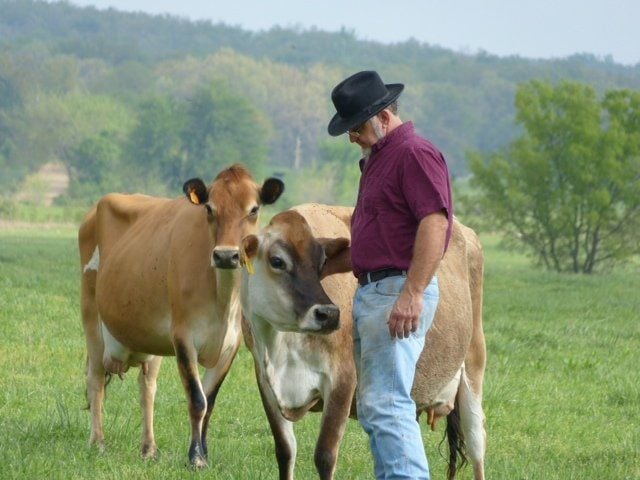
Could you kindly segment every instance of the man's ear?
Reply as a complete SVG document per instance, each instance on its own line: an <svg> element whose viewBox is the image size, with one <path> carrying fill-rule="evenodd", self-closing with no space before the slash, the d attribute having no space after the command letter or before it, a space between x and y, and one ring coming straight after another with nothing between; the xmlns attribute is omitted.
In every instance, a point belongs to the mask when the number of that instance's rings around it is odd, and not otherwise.
<svg viewBox="0 0 640 480"><path fill-rule="evenodd" d="M330 239L326 238L320 238L316 240L323 246L325 252L326 258L325 264L322 268L320 276L322 278L332 274L349 272L352 271L350 249L350 240L343 237Z"/></svg>
<svg viewBox="0 0 640 480"><path fill-rule="evenodd" d="M183 187L183 191L188 199L194 204L197 205L205 204L208 200L208 193L207 188L203 181L199 178L193 178L184 183Z"/></svg>

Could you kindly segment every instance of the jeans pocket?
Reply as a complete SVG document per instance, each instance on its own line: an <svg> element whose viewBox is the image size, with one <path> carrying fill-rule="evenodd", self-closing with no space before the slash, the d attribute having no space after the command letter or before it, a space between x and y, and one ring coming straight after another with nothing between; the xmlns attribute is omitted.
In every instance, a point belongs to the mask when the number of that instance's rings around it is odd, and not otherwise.
<svg viewBox="0 0 640 480"><path fill-rule="evenodd" d="M375 283L375 292L380 295L397 297L402 289L406 280L406 276L395 276L393 277L388 277Z"/></svg>

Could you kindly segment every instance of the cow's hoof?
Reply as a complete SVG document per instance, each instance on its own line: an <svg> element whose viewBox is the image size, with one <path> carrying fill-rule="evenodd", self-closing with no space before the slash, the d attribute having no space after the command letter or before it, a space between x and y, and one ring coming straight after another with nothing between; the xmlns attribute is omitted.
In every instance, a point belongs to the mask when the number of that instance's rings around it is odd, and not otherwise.
<svg viewBox="0 0 640 480"><path fill-rule="evenodd" d="M143 459L148 460L153 460L157 459L158 454L157 449L157 447L155 443L144 443L142 446L141 451L141 455Z"/></svg>
<svg viewBox="0 0 640 480"><path fill-rule="evenodd" d="M104 454L106 450L104 439L94 440L92 439L89 444L89 445L91 449L95 449L100 454Z"/></svg>
<svg viewBox="0 0 640 480"><path fill-rule="evenodd" d="M205 458L201 456L197 456L192 459L191 460L191 467L196 470L200 470L208 467L208 464Z"/></svg>

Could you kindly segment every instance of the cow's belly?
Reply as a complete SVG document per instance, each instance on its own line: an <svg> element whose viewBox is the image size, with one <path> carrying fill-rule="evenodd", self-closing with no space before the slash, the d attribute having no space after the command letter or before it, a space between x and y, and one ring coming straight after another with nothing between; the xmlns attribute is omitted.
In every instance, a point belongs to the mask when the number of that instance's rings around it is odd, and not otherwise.
<svg viewBox="0 0 640 480"><path fill-rule="evenodd" d="M155 318L153 322L149 322L153 325L153 328L148 328L148 322L138 322L133 320L127 322L121 317L114 321L109 321L109 317L104 318L100 316L103 327L103 335L106 347L107 339L104 335L104 329L106 328L114 346L113 350L116 354L119 350L124 349L129 352L137 352L151 355L170 356L174 355L174 348L172 343L170 334L171 328L171 318L168 313L164 318Z"/></svg>
<svg viewBox="0 0 640 480"><path fill-rule="evenodd" d="M173 348L171 337L171 316L166 286L166 282L161 277L150 275L146 272L122 269L118 269L115 263L98 271L96 290L96 300L99 314L102 321L116 340L132 351L161 355L173 355Z"/></svg>
<svg viewBox="0 0 640 480"><path fill-rule="evenodd" d="M153 355L137 352L132 350L121 343L111 334L105 325L101 323L102 336L104 344L103 361L103 366L107 372L121 375L127 371L130 367L142 365L150 361L153 357Z"/></svg>
<svg viewBox="0 0 640 480"><path fill-rule="evenodd" d="M131 304L120 306L116 297L106 309L98 305L101 320L115 339L124 346L133 351L166 356L175 354L171 337L171 315L168 309L151 311Z"/></svg>

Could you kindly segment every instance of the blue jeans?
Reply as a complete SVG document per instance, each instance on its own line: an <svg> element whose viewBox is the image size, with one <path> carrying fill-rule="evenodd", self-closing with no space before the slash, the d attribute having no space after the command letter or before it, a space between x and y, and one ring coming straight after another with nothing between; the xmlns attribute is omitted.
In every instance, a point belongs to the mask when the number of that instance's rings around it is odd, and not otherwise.
<svg viewBox="0 0 640 480"><path fill-rule="evenodd" d="M353 333L355 362L358 376L357 399L358 419L368 435L374 460L374 471L377 479L421 479L426 480L430 478L428 464L416 415L416 406L410 395L413 383L417 361L423 349L426 334L433 321L439 298L438 282L435 276L424 292L424 306L418 330L405 339L391 338L387 322L391 311L406 280L406 276L394 276L359 287L355 295L353 308L354 328Z"/></svg>

